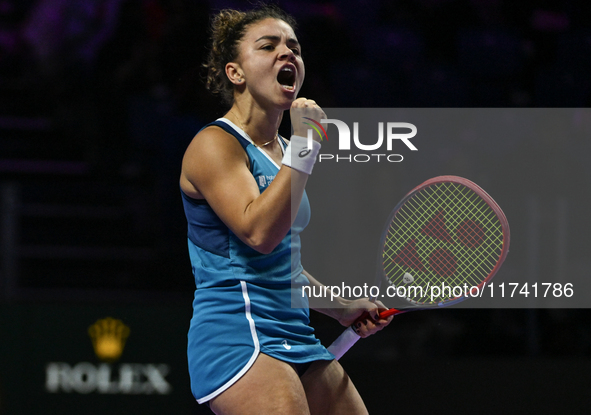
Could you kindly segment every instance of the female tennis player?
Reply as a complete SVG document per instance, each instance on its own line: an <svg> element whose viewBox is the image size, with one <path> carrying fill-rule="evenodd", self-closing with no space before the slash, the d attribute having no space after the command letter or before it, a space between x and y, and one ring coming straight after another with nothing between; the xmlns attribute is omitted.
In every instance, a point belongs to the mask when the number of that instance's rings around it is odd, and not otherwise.
<svg viewBox="0 0 591 415"><path fill-rule="evenodd" d="M183 159L180 183L188 227L188 245L196 287L188 339L188 357L192 391L198 403L207 403L216 414L366 414L365 405L343 368L315 337L309 323L309 306L307 298L302 298L302 287L306 285L320 286L319 282L303 269L300 260L300 233L309 221L310 208L304 189L320 146L315 140L311 150L307 144L307 131L301 116L318 121L326 115L312 99L296 98L304 80L305 69L293 19L278 8L263 6L247 12L223 10L213 20L211 50L207 61L209 90L220 94L231 109L224 116L202 129L191 142ZM373 318L357 324L356 330L363 338L383 328L391 319L380 319L376 314L386 308L364 299L353 301L339 298L340 308L318 308L347 327L366 311ZM290 110L294 134L288 142L277 134L284 110Z"/></svg>

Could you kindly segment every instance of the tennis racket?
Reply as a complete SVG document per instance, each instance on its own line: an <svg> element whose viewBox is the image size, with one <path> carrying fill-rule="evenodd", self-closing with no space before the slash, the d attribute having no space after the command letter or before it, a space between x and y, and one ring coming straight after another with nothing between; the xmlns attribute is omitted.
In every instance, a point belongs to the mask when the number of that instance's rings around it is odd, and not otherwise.
<svg viewBox="0 0 591 415"><path fill-rule="evenodd" d="M380 288L373 293L398 301L393 308L380 313L380 319L410 311L450 306L482 292L486 283L490 281L499 269L506 257L509 249L510 233L508 221L498 204L479 186L467 179L454 176L440 176L428 180L414 189L403 198L390 214L381 237L375 286ZM338 337L328 349L338 360L360 337L353 329L355 323ZM367 312L355 322L370 318Z"/></svg>

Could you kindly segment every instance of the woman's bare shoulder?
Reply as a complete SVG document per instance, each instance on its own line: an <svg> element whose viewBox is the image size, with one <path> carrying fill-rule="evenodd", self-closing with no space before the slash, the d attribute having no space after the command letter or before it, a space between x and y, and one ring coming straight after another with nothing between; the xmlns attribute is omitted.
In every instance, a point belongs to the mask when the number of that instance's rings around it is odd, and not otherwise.
<svg viewBox="0 0 591 415"><path fill-rule="evenodd" d="M182 163L181 178L181 186L185 192L189 195L197 198L202 197L199 191L199 183L203 184L213 175L219 175L222 171L227 171L243 165L248 167L248 158L242 147L236 138L221 128L216 126L209 126L200 131L192 140L185 152Z"/></svg>

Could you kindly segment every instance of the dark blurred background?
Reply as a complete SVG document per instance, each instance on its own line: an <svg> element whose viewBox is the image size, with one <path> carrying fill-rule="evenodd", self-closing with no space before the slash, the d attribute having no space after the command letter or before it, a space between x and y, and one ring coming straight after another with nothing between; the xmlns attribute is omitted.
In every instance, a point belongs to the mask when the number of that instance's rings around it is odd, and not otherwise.
<svg viewBox="0 0 591 415"><path fill-rule="evenodd" d="M183 152L195 133L225 111L205 90L202 80L210 14L223 7L249 8L248 1L153 0L0 0L0 353L0 414L149 413L195 414L208 412L191 399L183 354L194 285L186 248L186 228L177 181ZM589 107L591 94L591 3L585 1L431 0L278 1L279 5L296 17L307 73L301 96L313 98L324 107L459 107ZM420 413L589 413L591 406L585 387L590 384L591 314L587 309L539 310L449 310L405 316L381 334L358 345L343 361L374 414L389 414L409 410ZM589 229L589 223L570 220L571 214L584 219L589 207L589 119L582 119L579 137L538 142L505 143L512 161L519 160L526 166L552 156L544 177L520 203L519 225L530 242L538 240L542 247L521 248L522 257L514 272L562 271L573 257L586 275L590 247L569 245L569 229ZM168 364L173 391L165 396L81 393L75 391L48 392L46 364L95 360L86 330L97 318L117 317L132 328L123 362ZM329 343L342 329L324 316L312 314L319 338ZM489 187L502 188L504 176L487 178ZM443 165L454 157L443 150L437 160ZM472 145L468 137L453 148ZM85 373L78 380L89 383L91 375ZM499 154L496 163L503 165L505 154Z"/></svg>

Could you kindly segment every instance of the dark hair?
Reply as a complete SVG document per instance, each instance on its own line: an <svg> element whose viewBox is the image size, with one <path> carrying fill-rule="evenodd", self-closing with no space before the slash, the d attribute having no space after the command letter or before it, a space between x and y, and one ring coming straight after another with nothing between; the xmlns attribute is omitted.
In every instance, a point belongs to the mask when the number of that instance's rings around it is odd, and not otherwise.
<svg viewBox="0 0 591 415"><path fill-rule="evenodd" d="M296 26L295 19L275 5L260 4L254 9L245 12L229 9L222 10L213 17L211 24L211 40L209 54L203 66L207 69L206 88L214 94L220 94L226 104L233 105L233 85L225 74L226 63L235 61L238 55L238 47L249 25L268 18L283 20L295 30Z"/></svg>

